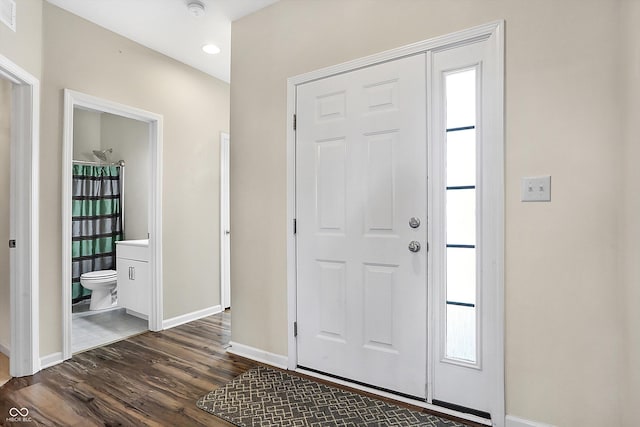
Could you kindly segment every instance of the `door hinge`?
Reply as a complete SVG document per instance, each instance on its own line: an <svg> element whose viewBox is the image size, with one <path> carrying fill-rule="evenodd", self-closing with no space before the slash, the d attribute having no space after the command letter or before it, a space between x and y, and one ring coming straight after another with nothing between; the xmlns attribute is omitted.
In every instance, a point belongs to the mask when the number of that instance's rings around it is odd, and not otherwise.
<svg viewBox="0 0 640 427"><path fill-rule="evenodd" d="M293 219L293 234L295 235L297 232L297 220L295 219Z"/></svg>
<svg viewBox="0 0 640 427"><path fill-rule="evenodd" d="M293 130L296 131L297 129L297 114L293 114Z"/></svg>
<svg viewBox="0 0 640 427"><path fill-rule="evenodd" d="M294 336L295 337L297 337L298 333L298 329L297 322L296 320L293 324Z"/></svg>
<svg viewBox="0 0 640 427"><path fill-rule="evenodd" d="M8 241L9 248L15 248L16 246L16 240L12 239Z"/></svg>

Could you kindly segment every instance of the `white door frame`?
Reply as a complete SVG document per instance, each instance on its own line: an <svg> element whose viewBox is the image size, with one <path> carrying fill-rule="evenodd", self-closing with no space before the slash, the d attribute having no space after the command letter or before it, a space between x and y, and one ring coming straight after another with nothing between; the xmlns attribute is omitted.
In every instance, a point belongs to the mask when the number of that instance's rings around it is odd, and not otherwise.
<svg viewBox="0 0 640 427"><path fill-rule="evenodd" d="M10 179L11 184L10 207L10 238L16 240L16 247L10 255L10 328L11 332L10 355L10 374L15 377L31 375L40 371L39 346L39 153L40 99L40 81L4 56L0 54L0 78L4 78L12 82L11 155L11 164ZM9 242L0 242L3 246Z"/></svg>
<svg viewBox="0 0 640 427"><path fill-rule="evenodd" d="M223 310L230 307L231 303L230 276L230 254L229 247L226 243L230 237L225 237L230 230L230 204L229 183L230 171L229 169L230 137L228 133L220 132L220 302Z"/></svg>
<svg viewBox="0 0 640 427"><path fill-rule="evenodd" d="M497 85L501 90L496 99L497 123L497 132L495 144L496 163L497 167L495 181L497 188L504 189L504 154L503 109L504 31L504 21L497 21L466 30L416 43L289 78L287 82L287 289L288 311L288 369L293 370L297 368L297 354L295 333L297 288L296 259L296 240L294 232L295 206L296 179L294 114L296 110L296 87L300 84L411 55L439 50L488 39L493 41L497 56L499 75ZM495 407L493 423L497 426L505 426L504 367L504 191L498 190L495 202L496 245L495 252L496 256L495 265L497 320L495 325L497 365L495 384ZM488 420L426 403L414 401L411 402L441 412L487 424ZM433 363L433 356L430 349L427 371L431 375ZM374 394L385 394L374 389L368 388ZM429 337L436 331L430 329ZM434 322L429 321L429 329Z"/></svg>
<svg viewBox="0 0 640 427"><path fill-rule="evenodd" d="M149 243L150 257L149 262L151 286L151 309L149 319L149 329L153 331L162 331L163 311L162 237L162 170L163 116L158 114L71 90L65 89L64 94L63 160L62 165L62 304L63 332L62 337L63 361L72 357L72 309L71 305L72 257L72 214L71 209L72 183L73 131L73 113L75 107L108 113L148 123L149 127L149 139L151 158L151 176L149 190Z"/></svg>

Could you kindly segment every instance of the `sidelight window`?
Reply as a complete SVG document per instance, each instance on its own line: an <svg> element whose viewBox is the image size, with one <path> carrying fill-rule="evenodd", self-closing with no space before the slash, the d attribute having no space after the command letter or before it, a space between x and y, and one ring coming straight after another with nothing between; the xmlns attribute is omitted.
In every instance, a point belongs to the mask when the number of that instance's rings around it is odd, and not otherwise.
<svg viewBox="0 0 640 427"><path fill-rule="evenodd" d="M473 363L477 362L477 337L476 328L477 320L476 234L477 177L476 158L476 68L456 71L445 74L446 130L446 299L446 335L445 358Z"/></svg>

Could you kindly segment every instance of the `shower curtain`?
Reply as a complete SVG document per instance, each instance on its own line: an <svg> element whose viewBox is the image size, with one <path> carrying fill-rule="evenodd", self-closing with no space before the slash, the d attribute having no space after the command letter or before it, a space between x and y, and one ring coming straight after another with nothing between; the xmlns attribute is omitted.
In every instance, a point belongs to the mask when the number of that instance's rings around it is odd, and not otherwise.
<svg viewBox="0 0 640 427"><path fill-rule="evenodd" d="M120 188L120 179L119 166L104 166L82 165L73 165L72 205L72 298L74 303L90 297L91 291L81 286L80 277L82 273L100 270L115 269L116 247L115 242L123 239Z"/></svg>

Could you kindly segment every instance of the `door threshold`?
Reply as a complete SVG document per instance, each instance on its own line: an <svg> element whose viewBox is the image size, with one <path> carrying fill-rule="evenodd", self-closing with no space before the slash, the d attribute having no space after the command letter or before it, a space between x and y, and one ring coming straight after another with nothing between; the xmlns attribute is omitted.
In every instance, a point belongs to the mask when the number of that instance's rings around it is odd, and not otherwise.
<svg viewBox="0 0 640 427"><path fill-rule="evenodd" d="M423 400L416 398L411 398L388 391L381 390L377 388L350 381L326 374L307 369L300 367L296 367L293 371L307 376L323 380L327 382L341 385L353 389L361 391L390 400L414 406L420 408L427 409L437 414L449 415L457 418L488 426L492 426L491 420L467 413L431 404Z"/></svg>

